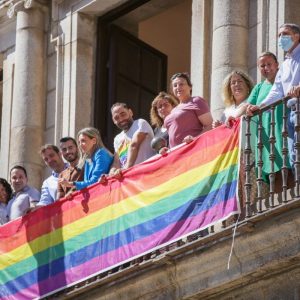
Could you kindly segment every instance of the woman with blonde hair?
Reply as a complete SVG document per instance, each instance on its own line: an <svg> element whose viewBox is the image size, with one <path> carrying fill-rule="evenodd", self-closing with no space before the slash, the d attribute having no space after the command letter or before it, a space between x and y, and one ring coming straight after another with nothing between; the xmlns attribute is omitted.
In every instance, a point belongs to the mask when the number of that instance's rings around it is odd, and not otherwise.
<svg viewBox="0 0 300 300"><path fill-rule="evenodd" d="M167 147L169 143L169 138L167 130L164 126L164 120L178 104L177 99L171 95L165 92L160 92L155 98L152 103L151 108L150 115L151 125L154 126L154 137L151 142L152 148L158 152L163 147Z"/></svg>
<svg viewBox="0 0 300 300"><path fill-rule="evenodd" d="M253 88L253 84L251 78L247 74L242 71L238 70L234 70L226 76L223 82L222 91L225 108L221 120L213 121L213 128L214 128L222 124L226 121L236 118L240 116L240 112L244 110L247 105L247 100ZM245 184L245 159L244 155L245 139L245 123L242 121L241 126L242 135L241 133L241 152L240 163L239 186L238 192L241 206L242 213L242 217L244 217L245 211L245 192L244 188ZM251 182L252 186L250 198L251 200L252 208L255 212L255 199L257 190L256 185L256 179L254 169L253 167L251 170ZM251 163L254 159L254 156L255 155L251 154ZM263 195L267 194L266 188L264 188ZM250 143L254 145L254 136L252 136L253 141Z"/></svg>
<svg viewBox="0 0 300 300"><path fill-rule="evenodd" d="M222 90L223 100L225 107L221 120L217 120L213 122L213 128L214 128L224 123L226 119L231 118L229 117L235 118L240 116L240 112L246 104L246 101L254 85L251 79L247 74L242 71L238 70L234 70L226 76L223 82Z"/></svg>
<svg viewBox="0 0 300 300"><path fill-rule="evenodd" d="M99 132L96 128L88 127L78 131L77 138L81 156L78 165L79 169L84 167L84 180L82 181L69 182L65 180L59 181L64 185L70 187L75 187L78 191L97 182L102 175L108 173L113 160L113 155L109 151L104 145Z"/></svg>

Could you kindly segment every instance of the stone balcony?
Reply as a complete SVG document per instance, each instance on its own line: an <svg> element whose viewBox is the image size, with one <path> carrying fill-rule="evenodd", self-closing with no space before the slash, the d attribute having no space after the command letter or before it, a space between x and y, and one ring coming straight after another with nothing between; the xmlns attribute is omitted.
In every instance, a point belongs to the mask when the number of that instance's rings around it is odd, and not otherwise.
<svg viewBox="0 0 300 300"><path fill-rule="evenodd" d="M236 228L234 244L229 266L228 262L232 246L235 224L224 228L215 228L215 232L191 242L185 241L183 245L142 260L93 278L55 296L61 299L120 299L299 299L300 293L300 271L299 267L300 257L300 198L294 198L285 203L264 211L252 217L239 222Z"/></svg>

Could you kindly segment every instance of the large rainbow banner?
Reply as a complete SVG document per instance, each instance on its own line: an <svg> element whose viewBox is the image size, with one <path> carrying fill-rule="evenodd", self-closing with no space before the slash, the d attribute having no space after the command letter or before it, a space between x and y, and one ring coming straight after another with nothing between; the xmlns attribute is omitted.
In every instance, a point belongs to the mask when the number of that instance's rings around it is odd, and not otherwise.
<svg viewBox="0 0 300 300"><path fill-rule="evenodd" d="M239 121L231 128L221 127L207 132L191 143L178 148L164 156L157 155L152 159L125 171L122 181L111 177L106 184L96 184L84 190L74 193L71 199L63 199L51 205L39 209L25 216L0 227L0 299L34 299L49 295L133 259L225 219L240 210L236 196L237 188L239 145Z"/></svg>

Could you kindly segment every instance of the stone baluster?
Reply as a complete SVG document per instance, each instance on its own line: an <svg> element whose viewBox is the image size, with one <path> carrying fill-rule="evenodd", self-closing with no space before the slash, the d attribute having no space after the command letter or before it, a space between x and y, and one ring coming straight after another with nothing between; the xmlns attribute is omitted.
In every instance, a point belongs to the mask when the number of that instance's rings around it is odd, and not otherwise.
<svg viewBox="0 0 300 300"><path fill-rule="evenodd" d="M258 129L257 136L258 134L257 145L258 150L257 167L257 189L258 195L257 193L258 208L258 212L262 212L262 198L263 200L262 189L263 182L262 175L262 170L263 164L262 153L263 149L262 132L263 127L262 126L262 114L260 111L258 118Z"/></svg>
<svg viewBox="0 0 300 300"><path fill-rule="evenodd" d="M287 166L288 160L288 131L287 127L288 121L288 114L287 101L283 101L283 116L282 137L282 166L281 170L282 178L282 185L283 203L287 203L287 188L288 168L288 164Z"/></svg>
<svg viewBox="0 0 300 300"><path fill-rule="evenodd" d="M300 106L300 98L298 98L296 103L295 120L295 140L294 144L295 154L294 171L295 175L295 182L296 186L295 187L296 197L299 197L299 191L300 177L299 179L300 173L300 110L299 112Z"/></svg>
<svg viewBox="0 0 300 300"><path fill-rule="evenodd" d="M269 157L271 166L270 169L269 179L270 183L270 189L269 193L270 205L272 207L274 207L274 203L275 185L275 173L274 169L275 159L275 145L276 141L275 132L275 108L273 105L270 110L271 115L270 130L270 135L269 139L270 147L270 153Z"/></svg>
<svg viewBox="0 0 300 300"><path fill-rule="evenodd" d="M250 200L251 194L251 187L252 189L250 170L251 172L251 152L252 154L250 138L251 140L250 124L251 118L247 116L246 118L245 116L246 124L246 131L245 136L246 138L244 151L245 173L245 195L246 199L245 200L246 212L246 216L247 218L251 216L251 198Z"/></svg>

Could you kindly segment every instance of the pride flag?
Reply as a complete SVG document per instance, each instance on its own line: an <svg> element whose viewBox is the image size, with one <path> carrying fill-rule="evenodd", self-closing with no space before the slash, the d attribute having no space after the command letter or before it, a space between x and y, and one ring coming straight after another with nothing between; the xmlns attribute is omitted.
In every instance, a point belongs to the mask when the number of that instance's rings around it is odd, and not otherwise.
<svg viewBox="0 0 300 300"><path fill-rule="evenodd" d="M72 199L63 199L0 227L0 299L33 299L51 294L153 250L227 218L238 211L238 204L236 195L237 189L239 145L239 121L230 129L224 127L209 131L190 144L176 149L165 156L157 156L124 172L123 180L109 179L108 184L96 184L74 194Z"/></svg>

